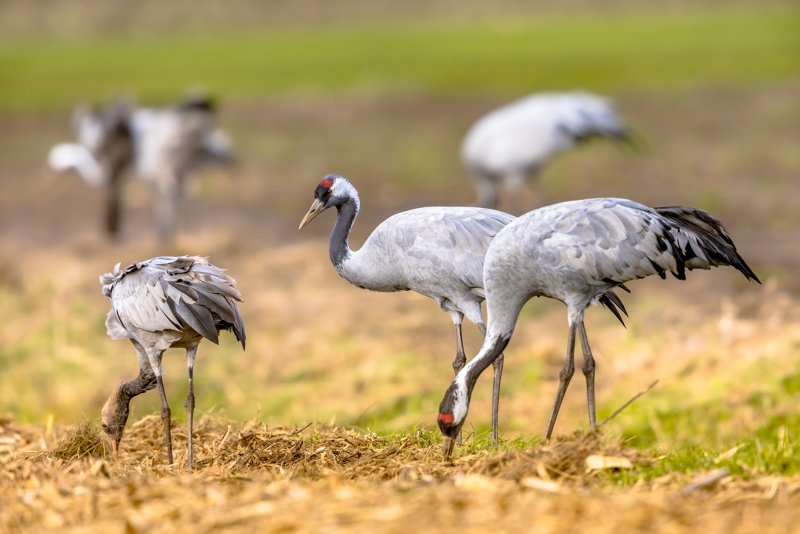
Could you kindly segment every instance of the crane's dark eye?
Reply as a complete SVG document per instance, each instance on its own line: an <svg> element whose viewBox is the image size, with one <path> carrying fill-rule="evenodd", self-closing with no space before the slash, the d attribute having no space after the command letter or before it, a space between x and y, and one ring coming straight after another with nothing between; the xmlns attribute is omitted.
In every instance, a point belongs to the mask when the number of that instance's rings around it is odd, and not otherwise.
<svg viewBox="0 0 800 534"><path fill-rule="evenodd" d="M330 198L332 195L332 190L328 189L325 193L325 197L328 198Z"/></svg>

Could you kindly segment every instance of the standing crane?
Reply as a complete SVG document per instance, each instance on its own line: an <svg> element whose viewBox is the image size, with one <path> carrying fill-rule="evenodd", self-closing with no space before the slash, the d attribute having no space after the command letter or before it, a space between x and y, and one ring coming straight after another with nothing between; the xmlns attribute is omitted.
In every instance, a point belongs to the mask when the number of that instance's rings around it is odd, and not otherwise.
<svg viewBox="0 0 800 534"><path fill-rule="evenodd" d="M73 115L73 123L78 139L78 143L61 143L51 149L48 159L50 167L57 172L75 171L87 184L104 188L105 195L104 228L109 237L115 238L119 231L121 214L122 194L125 174L132 164L134 157L134 149L129 119L132 109L129 103L123 99L118 99L101 108L78 108Z"/></svg>
<svg viewBox="0 0 800 534"><path fill-rule="evenodd" d="M168 463L173 464L171 432L171 414L162 379L162 355L170 347L186 349L189 385L185 406L188 417L188 472L192 471L193 449L193 417L195 402L193 383L193 372L197 348L203 337L217 344L220 330L231 330L244 349L245 345L245 328L236 303L242 300L234 280L204 258L192 256L169 257L165 256L134 263L123 269L117 264L113 272L100 276L104 294L111 299L111 308L106 319L107 334L113 339L129 339L136 350L139 366L139 375L135 379L120 383L108 398L102 409L102 427L112 440L113 449L116 454L128 419L130 399L157 387L160 396Z"/></svg>
<svg viewBox="0 0 800 534"><path fill-rule="evenodd" d="M215 105L206 97L190 97L178 106L164 109L139 109L132 115L130 123L135 153L134 169L141 179L149 184L153 192L155 217L159 239L165 244L174 239L180 205L188 178L199 168L209 164L226 164L232 160L232 151L230 142L226 135L214 126Z"/></svg>
<svg viewBox="0 0 800 534"><path fill-rule="evenodd" d="M48 160L51 168L58 172L74 170L90 185L105 187L106 193L105 228L110 237L115 238L119 232L124 181L127 172L132 171L151 187L158 234L161 242L170 242L174 236L179 205L188 177L200 167L210 164L226 164L232 160L231 144L227 136L214 126L215 105L208 97L190 95L181 104L166 108L136 108L121 98L98 110L80 108L75 112L74 121L79 143L61 143L51 149Z"/></svg>
<svg viewBox="0 0 800 534"><path fill-rule="evenodd" d="M566 361L559 374L559 386L544 437L550 439L563 398L574 372L574 352L576 335L580 337L586 386L590 430L596 431L594 379L595 365L583 321L585 309L607 292L632 280L655 274L664 279L668 271L680 280L685 279L686 270L728 265L737 269L749 280L761 283L756 275L741 256L722 224L705 211L687 207L652 208L626 199L599 198L560 203L535 210L519 217L499 232L488 248L484 266L484 284L487 301L488 331L478 355L459 372L448 388L439 407L438 424L444 438L444 458L449 459L457 435L466 418L472 389L483 370L501 354L511 338L521 309L530 298L541 296L559 300L566 304L569 328Z"/></svg>
<svg viewBox="0 0 800 534"><path fill-rule="evenodd" d="M584 92L566 93L544 93L532 95L499 108L480 118L468 131L461 145L461 158L469 173L478 194L478 204L493 209L497 204L501 182L505 182L511 194L518 193L524 183L536 175L554 156L587 140L598 137L603 137L629 142L629 134L608 99Z"/></svg>
<svg viewBox="0 0 800 534"><path fill-rule="evenodd" d="M482 283L483 260L487 247L498 231L513 220L513 216L499 211L474 207L425 207L402 212L389 217L373 231L359 250L351 251L348 241L349 234L360 209L360 200L356 188L343 176L329 173L316 188L313 203L300 224L300 229L328 208L335 207L338 213L329 242L330 259L339 275L355 286L375 291L391 292L411 290L435 300L442 310L450 314L456 332L456 354L452 367L457 374L466 363L462 337L462 322L465 315L484 335L486 331L481 308L484 297ZM504 358L501 354L493 363L492 418L493 438L497 438L499 392Z"/></svg>
<svg viewBox="0 0 800 534"><path fill-rule="evenodd" d="M515 218L509 214L489 209L473 207L426 207L398 213L381 223L369 236L361 249L354 251L349 248L348 236L361 206L359 196L354 186L342 176L330 173L316 187L312 205L300 224L300 229L328 208L336 207L338 214L329 242L329 255L336 271L351 284L364 289L388 292L411 290L435 300L443 310L450 314L456 332L456 355L452 365L457 374L466 364L461 326L464 315L485 334L486 330L480 304L484 300L483 281L483 263L486 250L494 236ZM500 354L493 362L494 374L492 393L492 433L496 444L498 437L498 404L504 357ZM624 311L623 303L611 292L601 300L619 317L615 304Z"/></svg>

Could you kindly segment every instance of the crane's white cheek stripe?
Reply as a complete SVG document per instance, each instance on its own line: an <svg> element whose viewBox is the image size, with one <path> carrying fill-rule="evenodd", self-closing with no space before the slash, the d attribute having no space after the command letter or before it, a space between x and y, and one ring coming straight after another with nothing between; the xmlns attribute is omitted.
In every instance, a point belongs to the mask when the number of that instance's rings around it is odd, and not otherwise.
<svg viewBox="0 0 800 534"><path fill-rule="evenodd" d="M454 392L454 403L453 410L454 420L458 423L462 423L466 416L468 408L468 400L467 387L461 372L456 379L456 388Z"/></svg>

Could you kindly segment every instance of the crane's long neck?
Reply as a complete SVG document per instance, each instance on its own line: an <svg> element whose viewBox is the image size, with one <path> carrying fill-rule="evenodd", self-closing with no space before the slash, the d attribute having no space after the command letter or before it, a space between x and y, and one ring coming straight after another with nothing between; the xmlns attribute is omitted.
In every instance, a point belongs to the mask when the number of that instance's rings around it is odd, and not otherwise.
<svg viewBox="0 0 800 534"><path fill-rule="evenodd" d="M141 372L137 378L125 383L125 386L131 398L137 396L155 388L157 383L155 375L152 371L147 372Z"/></svg>
<svg viewBox="0 0 800 534"><path fill-rule="evenodd" d="M453 413L458 421L463 421L469 406L472 391L479 377L483 372L503 351L512 337L518 315L526 299L519 294L515 294L512 288L501 286L493 289L491 293L487 295L487 310L488 328L482 345L477 355L458 373L452 384L452 390L455 395L452 404Z"/></svg>
<svg viewBox="0 0 800 534"><path fill-rule="evenodd" d="M156 378L154 373L149 370L145 372L141 370L139 376L129 381L121 383L118 387L118 394L117 401L120 405L123 404L128 405L133 398L146 392L156 387Z"/></svg>
<svg viewBox="0 0 800 534"><path fill-rule="evenodd" d="M510 335L495 335L490 332L486 337L478 355L465 366L457 375L446 392L439 409L439 420L451 424L455 421L459 428L465 421L469 407L472 391L480 375L503 351L510 339Z"/></svg>
<svg viewBox="0 0 800 534"><path fill-rule="evenodd" d="M335 225L331 234L329 242L329 252L330 258L334 266L338 269L343 263L352 253L348 241L349 234L359 211L359 203L357 198L350 198L345 202L337 207L338 213Z"/></svg>
<svg viewBox="0 0 800 534"><path fill-rule="evenodd" d="M508 344L511 338L510 334L506 335L488 334L479 352L458 375L457 379L464 382L470 395L478 378L482 373L503 351Z"/></svg>
<svg viewBox="0 0 800 534"><path fill-rule="evenodd" d="M129 411L129 407L131 399L156 387L156 377L150 368L141 368L139 376L132 380L118 384L118 386L110 396L103 408L103 418L104 422L108 427L108 431L114 440L118 443L121 438L128 419Z"/></svg>

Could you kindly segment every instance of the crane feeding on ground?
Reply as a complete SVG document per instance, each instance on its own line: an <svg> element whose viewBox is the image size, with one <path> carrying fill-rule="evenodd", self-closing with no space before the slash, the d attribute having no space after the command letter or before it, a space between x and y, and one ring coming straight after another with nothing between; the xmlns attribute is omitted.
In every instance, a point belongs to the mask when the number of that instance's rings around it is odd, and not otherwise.
<svg viewBox="0 0 800 534"><path fill-rule="evenodd" d="M512 194L518 192L526 181L532 178L556 155L589 139L603 137L629 142L629 135L623 123L608 100L590 93L574 92L570 93L547 93L535 94L496 109L475 122L466 135L461 146L461 158L469 173L478 194L478 204L492 209L497 205L500 187L504 181Z"/></svg>
<svg viewBox="0 0 800 534"><path fill-rule="evenodd" d="M425 207L395 214L380 224L357 251L351 250L347 239L360 208L359 196L354 186L341 175L326 175L316 188L312 205L300 224L300 229L330 206L337 209L337 219L329 241L329 255L336 271L351 284L364 289L389 292L411 290L435 300L443 310L450 314L456 332L456 355L452 365L457 374L467 362L463 347L461 326L464 315L485 334L486 330L481 309L483 299L483 263L485 252L494 236L515 218L509 214L489 209L473 207ZM504 358L501 353L493 362L494 372L492 395L492 438L497 441L499 392ZM612 292L602 300L616 315L615 303L623 310L621 302Z"/></svg>
<svg viewBox="0 0 800 534"><path fill-rule="evenodd" d="M562 400L574 372L574 351L576 335L580 337L584 361L590 429L596 430L594 383L595 365L583 321L586 308L607 292L632 280L655 274L664 279L668 271L682 281L688 269L708 269L714 266L728 265L737 269L749 280L761 282L740 255L723 225L705 211L687 207L652 208L625 199L599 198L561 203L537 209L517 218L498 233L488 248L484 264L484 286L487 300L488 330L479 353L460 371L447 389L439 408L438 425L444 437L444 458L449 458L457 435L466 418L472 389L482 371L502 353L512 336L520 310L531 297L540 296L556 299L566 303L569 328L565 366L559 372L559 386L545 434L547 440L551 436Z"/></svg>
<svg viewBox="0 0 800 534"><path fill-rule="evenodd" d="M164 351L170 348L186 349L189 385L185 406L188 417L188 471L192 469L192 438L194 405L193 372L197 348L203 337L217 344L220 330L231 330L244 349L245 345L245 328L236 303L242 300L234 280L204 258L191 256L158 257L132 264L122 270L118 263L113 272L100 276L103 292L111 301L111 308L106 319L107 334L113 339L129 339L135 348L139 365L139 375L135 379L119 384L109 397L102 409L102 427L112 440L113 448L117 452L129 414L129 406L131 399L157 386L160 395L162 420L164 427L168 463L173 464L171 432L171 414L164 388L161 363Z"/></svg>

